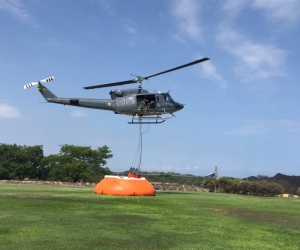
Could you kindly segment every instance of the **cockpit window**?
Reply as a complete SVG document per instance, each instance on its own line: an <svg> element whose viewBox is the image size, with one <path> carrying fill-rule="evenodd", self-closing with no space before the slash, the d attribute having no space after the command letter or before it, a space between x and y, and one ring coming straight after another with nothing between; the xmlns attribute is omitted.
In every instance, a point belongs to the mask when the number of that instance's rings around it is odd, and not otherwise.
<svg viewBox="0 0 300 250"><path fill-rule="evenodd" d="M164 98L165 101L168 102L174 102L170 95L168 94L163 94Z"/></svg>

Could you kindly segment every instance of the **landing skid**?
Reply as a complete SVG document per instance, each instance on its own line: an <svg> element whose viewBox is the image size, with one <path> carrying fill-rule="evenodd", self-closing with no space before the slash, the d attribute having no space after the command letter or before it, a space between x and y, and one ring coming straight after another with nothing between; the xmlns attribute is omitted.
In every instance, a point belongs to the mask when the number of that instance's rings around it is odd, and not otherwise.
<svg viewBox="0 0 300 250"><path fill-rule="evenodd" d="M155 117L153 116L142 116L134 115L131 122L128 122L128 124L160 124L164 122L168 119L172 118L174 116L165 117L160 114Z"/></svg>

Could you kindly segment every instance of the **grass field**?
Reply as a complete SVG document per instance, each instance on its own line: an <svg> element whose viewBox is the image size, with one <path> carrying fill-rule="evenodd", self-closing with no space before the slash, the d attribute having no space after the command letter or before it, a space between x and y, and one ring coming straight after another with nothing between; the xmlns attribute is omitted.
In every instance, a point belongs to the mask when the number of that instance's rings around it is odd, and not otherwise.
<svg viewBox="0 0 300 250"><path fill-rule="evenodd" d="M66 187L18 184L0 184L0 249L166 249L300 249L300 199L275 197L271 198L239 195L192 192L158 192L155 197L122 197L95 195L92 188L80 187Z"/></svg>

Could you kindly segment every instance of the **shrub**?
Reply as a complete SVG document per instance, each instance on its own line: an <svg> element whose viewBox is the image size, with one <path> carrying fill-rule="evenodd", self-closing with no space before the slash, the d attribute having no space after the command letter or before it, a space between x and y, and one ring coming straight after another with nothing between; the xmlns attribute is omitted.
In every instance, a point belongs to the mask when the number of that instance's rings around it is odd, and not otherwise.
<svg viewBox="0 0 300 250"><path fill-rule="evenodd" d="M284 191L284 187L281 185L277 183L265 181L253 181L251 182L247 180L247 181L238 180L238 179L235 180L227 178L222 178L218 179L209 179L204 182L203 185L204 188L208 188L211 192L216 190L214 189L216 188L218 192L233 193L248 195L247 194L255 195L268 196L272 196L280 194Z"/></svg>

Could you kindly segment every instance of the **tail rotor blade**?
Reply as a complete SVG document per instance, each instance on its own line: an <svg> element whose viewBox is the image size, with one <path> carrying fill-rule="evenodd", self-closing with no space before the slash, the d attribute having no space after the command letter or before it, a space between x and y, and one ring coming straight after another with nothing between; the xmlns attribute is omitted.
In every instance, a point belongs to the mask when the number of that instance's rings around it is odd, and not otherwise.
<svg viewBox="0 0 300 250"><path fill-rule="evenodd" d="M39 82L33 82L29 83L25 85L24 84L24 88L25 90L32 87L33 86L37 85Z"/></svg>
<svg viewBox="0 0 300 250"><path fill-rule="evenodd" d="M41 83L44 83L54 80L54 79L53 75L52 77L49 77L45 79L43 79L37 82L31 82L25 85L24 84L24 88L25 90Z"/></svg>
<svg viewBox="0 0 300 250"><path fill-rule="evenodd" d="M54 79L53 75L52 77L49 77L45 79L38 81L41 83L46 83L47 82L55 80Z"/></svg>

